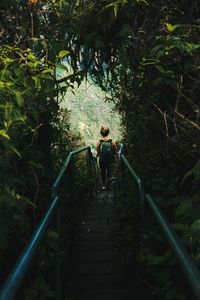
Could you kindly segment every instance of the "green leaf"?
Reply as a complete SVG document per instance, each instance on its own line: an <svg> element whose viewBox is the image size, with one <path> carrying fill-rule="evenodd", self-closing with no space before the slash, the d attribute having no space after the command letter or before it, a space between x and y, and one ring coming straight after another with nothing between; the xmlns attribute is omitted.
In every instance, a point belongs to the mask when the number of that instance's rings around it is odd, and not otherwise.
<svg viewBox="0 0 200 300"><path fill-rule="evenodd" d="M149 256L148 261L148 265L150 266L157 265L161 265L165 262L166 258L163 256Z"/></svg>
<svg viewBox="0 0 200 300"><path fill-rule="evenodd" d="M190 52L199 48L200 46L199 44L187 43L185 43L185 45L189 52Z"/></svg>
<svg viewBox="0 0 200 300"><path fill-rule="evenodd" d="M48 45L47 44L45 41L42 41L41 43L44 49L45 48L46 49Z"/></svg>
<svg viewBox="0 0 200 300"><path fill-rule="evenodd" d="M39 76L39 77L44 79L51 80L53 79L51 75L52 74L46 73L41 73Z"/></svg>
<svg viewBox="0 0 200 300"><path fill-rule="evenodd" d="M16 155L20 158L22 158L22 157L18 150L13 146L10 147L12 151L16 154L18 154Z"/></svg>
<svg viewBox="0 0 200 300"><path fill-rule="evenodd" d="M59 58L63 58L69 54L70 52L66 50L61 50L58 55Z"/></svg>
<svg viewBox="0 0 200 300"><path fill-rule="evenodd" d="M114 13L115 19L117 16L118 12L118 8L119 4L117 3L115 3L114 8Z"/></svg>
<svg viewBox="0 0 200 300"><path fill-rule="evenodd" d="M42 74L47 74L45 73L53 74L54 70L50 68L47 69L46 68L43 72L42 70Z"/></svg>
<svg viewBox="0 0 200 300"><path fill-rule="evenodd" d="M3 62L5 64L9 64L14 62L15 60L8 57L4 59Z"/></svg>
<svg viewBox="0 0 200 300"><path fill-rule="evenodd" d="M20 106L22 106L23 102L24 104L24 99L21 92L17 91L18 90L13 90L14 93L16 97L17 104Z"/></svg>
<svg viewBox="0 0 200 300"><path fill-rule="evenodd" d="M61 64L56 64L56 69L59 69L64 70L68 72L68 69L65 65Z"/></svg>
<svg viewBox="0 0 200 300"><path fill-rule="evenodd" d="M194 221L190 227L190 229L192 232L193 233L199 233L200 235L200 219L199 219L195 221Z"/></svg>
<svg viewBox="0 0 200 300"><path fill-rule="evenodd" d="M0 109L5 110L6 109L6 105L0 104Z"/></svg>
<svg viewBox="0 0 200 300"><path fill-rule="evenodd" d="M141 66L154 65L158 63L158 61L156 60L145 60L145 62L141 64Z"/></svg>
<svg viewBox="0 0 200 300"><path fill-rule="evenodd" d="M32 61L36 61L36 57L31 53L29 53L27 57L29 59Z"/></svg>
<svg viewBox="0 0 200 300"><path fill-rule="evenodd" d="M59 238L59 236L57 232L53 230L49 229L47 233L48 237L48 238L57 239Z"/></svg>
<svg viewBox="0 0 200 300"><path fill-rule="evenodd" d="M158 58L164 53L165 49L164 45L158 45L154 47L151 51L151 55L154 57Z"/></svg>
<svg viewBox="0 0 200 300"><path fill-rule="evenodd" d="M13 86L15 84L12 82L6 82L0 81L0 88L3 88L1 89L6 88Z"/></svg>
<svg viewBox="0 0 200 300"><path fill-rule="evenodd" d="M136 2L141 3L146 3L144 4L149 5L149 3L145 0L139 0Z"/></svg>
<svg viewBox="0 0 200 300"><path fill-rule="evenodd" d="M191 176L192 177L196 179L200 179L200 160L198 160L194 166L193 165L192 169L187 172L184 176L182 181L181 185L182 187L184 183L187 178Z"/></svg>
<svg viewBox="0 0 200 300"><path fill-rule="evenodd" d="M17 78L22 80L23 79L25 74L24 73L23 69L19 68L15 68L17 69L14 69L14 72Z"/></svg>
<svg viewBox="0 0 200 300"><path fill-rule="evenodd" d="M172 32L178 28L179 27L181 26L179 25L173 25L169 23L166 23L167 30L171 32Z"/></svg>
<svg viewBox="0 0 200 300"><path fill-rule="evenodd" d="M35 75L37 76L32 76L33 81L34 79L36 89L39 89L41 87L40 82L39 76Z"/></svg>
<svg viewBox="0 0 200 300"><path fill-rule="evenodd" d="M5 69L0 72L0 76L2 81L7 81L11 79L11 72L8 70Z"/></svg>
<svg viewBox="0 0 200 300"><path fill-rule="evenodd" d="M0 136L1 136L6 139L9 140L10 140L10 139L9 135L4 131L6 130L0 130Z"/></svg>
<svg viewBox="0 0 200 300"><path fill-rule="evenodd" d="M114 5L114 3L111 3L107 5L102 9L107 9L107 8L115 6Z"/></svg>
<svg viewBox="0 0 200 300"><path fill-rule="evenodd" d="M165 74L167 71L161 66L157 65L155 66L157 70L158 70L163 74Z"/></svg>
<svg viewBox="0 0 200 300"><path fill-rule="evenodd" d="M178 223L174 223L172 224L174 229L177 231L184 231L188 229L188 226L184 224Z"/></svg>
<svg viewBox="0 0 200 300"><path fill-rule="evenodd" d="M182 216L180 215L184 215L192 206L192 205L191 201L184 201L184 202L180 204L176 210L175 216L177 217L175 218Z"/></svg>
<svg viewBox="0 0 200 300"><path fill-rule="evenodd" d="M27 76L27 77L24 78L24 84L25 88L26 88L31 91L29 92L32 93L32 89L36 88L35 87L34 82L32 77Z"/></svg>
<svg viewBox="0 0 200 300"><path fill-rule="evenodd" d="M40 38L32 37L33 38L29 38L29 40L36 41L40 40Z"/></svg>

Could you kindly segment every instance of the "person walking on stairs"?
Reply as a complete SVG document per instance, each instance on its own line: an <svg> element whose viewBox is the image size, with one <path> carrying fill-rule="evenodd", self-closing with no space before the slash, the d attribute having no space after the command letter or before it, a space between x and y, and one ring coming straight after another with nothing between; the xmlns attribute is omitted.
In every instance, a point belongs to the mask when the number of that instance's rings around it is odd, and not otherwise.
<svg viewBox="0 0 200 300"><path fill-rule="evenodd" d="M96 143L97 159L99 156L99 164L101 172L102 188L104 191L106 188L106 183L108 179L112 177L112 173L113 165L115 162L115 155L117 150L117 146L116 141L110 138L109 137L109 129L106 125L101 125L100 129L100 133L102 137L102 138L97 141Z"/></svg>

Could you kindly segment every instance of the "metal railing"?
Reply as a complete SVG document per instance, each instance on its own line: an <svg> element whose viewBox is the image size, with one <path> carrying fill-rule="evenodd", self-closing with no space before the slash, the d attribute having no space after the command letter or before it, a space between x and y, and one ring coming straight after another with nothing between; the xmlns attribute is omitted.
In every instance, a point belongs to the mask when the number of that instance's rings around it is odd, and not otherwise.
<svg viewBox="0 0 200 300"><path fill-rule="evenodd" d="M142 205L143 207L144 201L148 204L154 215L158 223L170 245L181 267L190 286L196 297L196 299L200 300L200 271L194 263L191 257L188 253L185 247L184 247L167 219L160 208L158 206L156 202L151 196L147 194L145 195L143 186L142 181L136 173L127 159L123 153L123 145L122 145L119 153L120 161L124 163L133 177L137 184L139 192Z"/></svg>
<svg viewBox="0 0 200 300"><path fill-rule="evenodd" d="M90 146L85 146L71 152L70 153L65 160L61 169L55 181L52 186L52 195L51 202L44 216L40 222L33 235L15 265L0 291L0 300L13 300L27 272L30 265L32 259L44 234L55 211L59 201L59 196L57 193L57 189L73 157L81 152L88 151L90 157L92 158L91 150Z"/></svg>

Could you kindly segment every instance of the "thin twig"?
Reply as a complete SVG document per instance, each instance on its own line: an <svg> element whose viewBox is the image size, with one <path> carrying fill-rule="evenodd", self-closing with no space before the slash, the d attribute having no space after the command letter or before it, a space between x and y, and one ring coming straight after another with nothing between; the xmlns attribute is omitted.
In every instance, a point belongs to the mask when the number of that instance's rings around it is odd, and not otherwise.
<svg viewBox="0 0 200 300"><path fill-rule="evenodd" d="M163 115L165 124L166 136L169 137L168 125L166 117L166 112L164 112Z"/></svg>
<svg viewBox="0 0 200 300"><path fill-rule="evenodd" d="M30 13L31 19L31 35L32 39L34 35L34 29L33 25L34 27L33 22L33 12Z"/></svg>
<svg viewBox="0 0 200 300"><path fill-rule="evenodd" d="M178 82L177 85L178 93L175 105L175 113L178 109L178 104L179 106L181 92L183 80L183 75L181 75L180 78L179 84Z"/></svg>
<svg viewBox="0 0 200 300"><path fill-rule="evenodd" d="M196 78L189 74L183 69L185 68L180 67L182 66L177 63L175 63L185 75L192 80L196 81L200 81L200 79L198 78Z"/></svg>
<svg viewBox="0 0 200 300"><path fill-rule="evenodd" d="M149 99L149 102L163 115L164 114L162 110L155 104ZM191 136L188 131L187 131L181 126L177 124L177 128L178 127L185 133L191 137ZM166 116L170 121L174 123L174 121L167 113Z"/></svg>
<svg viewBox="0 0 200 300"><path fill-rule="evenodd" d="M194 103L193 102L193 101L184 94L183 95L182 91L180 91L181 96L188 101L188 102L192 107L194 109L200 109L200 107Z"/></svg>
<svg viewBox="0 0 200 300"><path fill-rule="evenodd" d="M38 197L39 189L39 181L33 167L32 166L32 171L35 179L37 188L36 191L34 198L34 203L35 205ZM36 219L35 208L33 208L33 216L34 224L36 227L37 222Z"/></svg>
<svg viewBox="0 0 200 300"><path fill-rule="evenodd" d="M197 129L200 130L200 127L195 123L184 116L180 113L179 112L175 112L175 113L187 122Z"/></svg>
<svg viewBox="0 0 200 300"><path fill-rule="evenodd" d="M181 93L183 80L183 75L181 75L180 78L179 83L177 83L178 94L176 99L175 108L175 112L177 112L180 100ZM178 136L178 131L176 121L176 115L175 113L173 119L174 123L174 127L177 134Z"/></svg>
<svg viewBox="0 0 200 300"><path fill-rule="evenodd" d="M168 129L167 118L168 116L165 111L164 113L156 104L151 101L149 102L151 102L153 106L155 106L158 111L162 114L164 119L165 127L166 136L169 137L169 133Z"/></svg>

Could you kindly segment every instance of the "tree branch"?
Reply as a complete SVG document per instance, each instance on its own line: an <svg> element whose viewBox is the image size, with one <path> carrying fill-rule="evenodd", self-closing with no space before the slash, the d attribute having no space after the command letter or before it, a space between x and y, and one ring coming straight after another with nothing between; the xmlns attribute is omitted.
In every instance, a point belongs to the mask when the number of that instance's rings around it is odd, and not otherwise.
<svg viewBox="0 0 200 300"><path fill-rule="evenodd" d="M200 130L200 127L195 123L184 116L180 113L179 112L175 112L175 113L187 122L197 129Z"/></svg>
<svg viewBox="0 0 200 300"><path fill-rule="evenodd" d="M68 80L72 79L77 76L82 75L87 71L85 69L81 69L83 70L80 70L76 72L73 74L71 74L57 80L56 81L57 84L60 83L64 82Z"/></svg>

